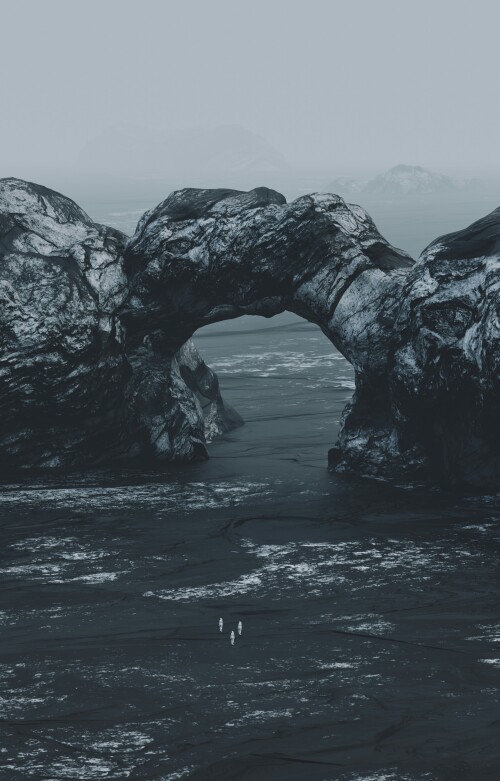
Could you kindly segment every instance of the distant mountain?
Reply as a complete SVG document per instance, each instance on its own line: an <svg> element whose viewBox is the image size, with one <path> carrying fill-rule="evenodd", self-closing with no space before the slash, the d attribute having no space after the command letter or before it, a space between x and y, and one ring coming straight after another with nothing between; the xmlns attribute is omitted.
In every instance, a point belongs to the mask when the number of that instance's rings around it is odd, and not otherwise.
<svg viewBox="0 0 500 781"><path fill-rule="evenodd" d="M84 146L79 157L79 164L87 169L128 175L161 176L189 174L219 174L286 171L289 167L285 157L262 137L238 125L227 125L208 130L153 130L135 125L121 124L109 128Z"/></svg>
<svg viewBox="0 0 500 781"><path fill-rule="evenodd" d="M460 184L447 176L433 172L419 166L398 165L368 181L362 190L362 195L382 197L394 197L410 195L419 195L449 193L460 188Z"/></svg>
<svg viewBox="0 0 500 781"><path fill-rule="evenodd" d="M345 198L371 198L380 198L391 199L410 196L437 195L444 195L462 191L479 190L483 183L478 179L459 180L431 171L420 166L400 165L396 166L368 181L368 182L346 177L339 177L328 184L326 188L328 192L336 193Z"/></svg>
<svg viewBox="0 0 500 781"><path fill-rule="evenodd" d="M353 178L345 177L339 177L334 180L325 188L327 192L331 192L339 195L343 197L350 197L359 194L363 189L363 183Z"/></svg>

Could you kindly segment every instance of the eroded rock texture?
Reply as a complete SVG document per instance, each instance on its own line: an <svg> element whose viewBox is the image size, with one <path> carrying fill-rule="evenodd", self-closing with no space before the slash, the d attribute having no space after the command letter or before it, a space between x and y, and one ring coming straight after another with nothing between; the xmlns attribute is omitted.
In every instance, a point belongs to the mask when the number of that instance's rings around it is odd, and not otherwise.
<svg viewBox="0 0 500 781"><path fill-rule="evenodd" d="M334 452L340 468L373 473L386 456L388 429L392 436L388 381L393 329L412 260L404 253L391 247L380 235L366 212L334 195L307 195L287 205L282 195L262 188L248 193L219 190L185 190L173 194L155 209L144 215L124 254L129 283L129 296L120 311L129 352L146 337L172 352L203 324L244 314L273 315L288 309L316 323L356 369L356 394L345 418L340 451Z"/></svg>
<svg viewBox="0 0 500 781"><path fill-rule="evenodd" d="M206 455L205 441L242 421L222 403L215 375L204 365L189 338L202 325L247 314L272 315L288 309L317 324L355 368L356 390L344 414L338 445L329 454L336 468L380 477L441 480L476 486L496 485L500 471L498 381L500 209L464 231L433 242L417 263L387 243L364 210L333 195L306 195L287 205L282 195L262 187L248 193L226 190L181 190L143 216L131 241L115 230L94 224L73 202L41 187L14 180L3 180L0 189L0 367L1 457L8 466L80 465L136 456L191 459Z"/></svg>
<svg viewBox="0 0 500 781"><path fill-rule="evenodd" d="M176 192L143 217L124 254L131 292L121 310L128 341L132 347L150 333L173 350L203 324L248 313L270 315L288 309L316 323L355 368L356 390L344 414L338 445L330 451L330 461L337 469L388 478L437 480L479 486L494 485L500 475L498 395L498 298L500 243L500 210L462 232L436 240L417 263L385 242L364 210L333 195L310 195L287 204L281 195L263 188L247 193L219 190Z"/></svg>
<svg viewBox="0 0 500 781"><path fill-rule="evenodd" d="M392 415L398 435L398 447L395 454L398 465L413 473L416 463L424 466L427 475L454 483L496 487L500 475L500 208L463 230L437 239L427 247L405 283L401 306L394 324L391 378Z"/></svg>
<svg viewBox="0 0 500 781"><path fill-rule="evenodd" d="M121 327L114 313L128 293L128 281L124 270L123 252L127 239L119 231L94 223L74 202L48 189L16 179L2 179L0 185L0 461L4 469L19 467L74 466L108 462L117 458L136 456L171 458L204 457L206 440L242 421L223 405L215 375L205 365L191 343L180 345L175 354L159 355L145 342L128 357L124 350Z"/></svg>

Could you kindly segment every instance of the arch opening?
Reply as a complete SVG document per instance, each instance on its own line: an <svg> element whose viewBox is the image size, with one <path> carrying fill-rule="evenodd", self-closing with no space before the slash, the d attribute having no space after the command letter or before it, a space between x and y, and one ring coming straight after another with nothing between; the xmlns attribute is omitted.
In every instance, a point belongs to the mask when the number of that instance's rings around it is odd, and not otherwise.
<svg viewBox="0 0 500 781"><path fill-rule="evenodd" d="M324 467L327 452L338 436L341 415L354 390L354 372L350 364L334 347L317 326L295 315L285 313L268 319L255 317L205 326L193 334L193 342L217 377L222 398L241 415L245 426L229 433L222 432L224 442L220 443L220 435L207 442L208 455L224 459L241 456L243 469L255 468L255 457L269 463L276 460L286 463L309 463Z"/></svg>

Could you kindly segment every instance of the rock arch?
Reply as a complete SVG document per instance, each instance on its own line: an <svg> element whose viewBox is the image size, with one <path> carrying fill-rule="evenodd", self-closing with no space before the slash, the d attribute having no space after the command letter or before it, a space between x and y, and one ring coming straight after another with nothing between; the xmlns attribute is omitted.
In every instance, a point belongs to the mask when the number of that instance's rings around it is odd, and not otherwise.
<svg viewBox="0 0 500 781"><path fill-rule="evenodd" d="M241 422L223 403L216 378L193 349L189 336L205 324L246 314L272 315L287 309L317 324L355 368L356 391L344 414L339 442L329 456L335 467L383 477L441 479L478 486L495 485L500 475L499 339L500 331L500 209L461 232L434 241L415 265L407 254L389 245L364 210L330 194L306 195L288 204L280 194L262 187L247 193L229 190L180 190L143 216L132 239L92 221L76 204L51 190L15 179L0 180L0 461L3 466L76 466L122 458L203 458L206 438Z"/></svg>
<svg viewBox="0 0 500 781"><path fill-rule="evenodd" d="M228 190L184 190L174 193L156 208L144 215L125 251L125 266L129 282L129 297L120 310L120 320L125 325L128 345L139 344L146 334L155 333L157 339L165 339L165 349L176 349L202 325L247 314L271 316L287 309L317 324L358 371L377 371L386 365L387 327L408 269L414 263L407 254L394 248L380 235L371 219L361 207L347 204L336 195L308 195L287 204L283 196L263 187L247 193Z"/></svg>

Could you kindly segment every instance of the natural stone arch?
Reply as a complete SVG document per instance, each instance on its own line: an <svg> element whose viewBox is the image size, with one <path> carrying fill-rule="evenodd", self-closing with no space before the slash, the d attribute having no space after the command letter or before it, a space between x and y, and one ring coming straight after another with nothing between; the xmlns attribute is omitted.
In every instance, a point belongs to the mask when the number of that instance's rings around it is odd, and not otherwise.
<svg viewBox="0 0 500 781"><path fill-rule="evenodd" d="M500 208L463 231L433 241L416 263L383 239L365 211L334 195L310 194L287 204L281 194L262 188L246 193L227 190L184 190L173 194L142 218L133 239L95 222L70 200L43 187L15 179L0 179L0 463L3 467L82 466L122 459L192 459L206 456L206 439L239 423L239 417L223 404L215 374L206 366L189 341L190 334L205 324L246 314L272 315L287 309L317 324L355 368L356 390L343 415L338 446L332 450L331 460L338 468L381 477L441 480L495 488L500 474Z"/></svg>
<svg viewBox="0 0 500 781"><path fill-rule="evenodd" d="M388 399L388 365L393 325L400 304L402 287L413 261L407 254L391 246L380 234L363 208L345 203L339 196L324 194L307 195L287 204L282 194L261 187L248 193L228 190L185 190L175 193L143 217L125 252L125 265L129 281L129 296L119 311L128 354L143 354L145 343L153 353L170 355L201 326L249 313L270 317L287 309L320 326L327 337L354 367L356 382L355 402L343 426L344 443L352 431L358 444L349 450L350 456L366 458L364 438L371 437L382 452L393 435Z"/></svg>
<svg viewBox="0 0 500 781"><path fill-rule="evenodd" d="M499 260L500 209L459 233L433 241L417 263L384 240L364 210L330 194L307 195L287 204L281 194L262 188L247 193L225 190L184 190L173 194L142 218L125 254L130 294L120 313L131 352L146 338L154 351L167 354L204 324L245 314L271 315L287 309L317 324L355 369L356 391L343 416L338 448L331 451L331 462L342 468L380 476L441 479L478 485L495 484L500 474L500 375Z"/></svg>
<svg viewBox="0 0 500 781"><path fill-rule="evenodd" d="M380 234L362 207L346 204L339 196L318 194L305 196L287 204L283 196L264 187L246 193L228 190L185 190L174 193L157 207L144 215L125 253L125 266L129 280L129 297L120 310L120 320L125 327L128 346L140 344L146 335L155 339L159 349L175 350L199 328L207 324L248 314L270 316L289 310L317 324L358 372L376 372L386 370L387 326L392 327L391 314L398 303L406 271L414 263L407 254L394 248Z"/></svg>

